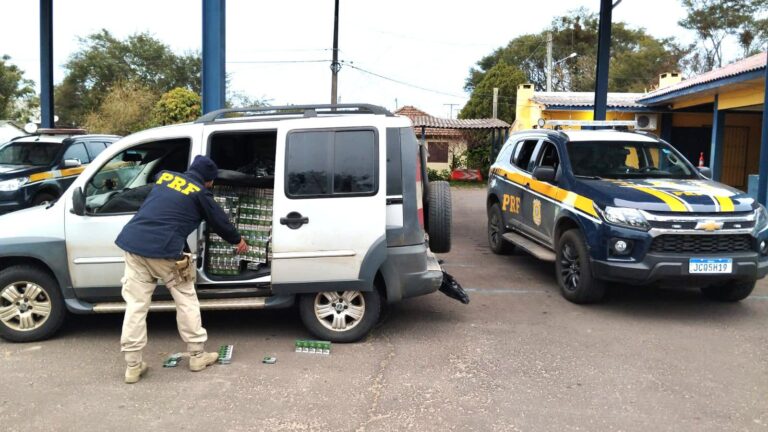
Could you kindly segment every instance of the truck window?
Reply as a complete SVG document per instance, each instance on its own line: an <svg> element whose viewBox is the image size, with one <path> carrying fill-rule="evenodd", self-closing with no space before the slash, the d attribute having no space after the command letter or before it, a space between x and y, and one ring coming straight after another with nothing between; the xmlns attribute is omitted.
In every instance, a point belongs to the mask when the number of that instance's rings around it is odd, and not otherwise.
<svg viewBox="0 0 768 432"><path fill-rule="evenodd" d="M73 159L79 160L81 164L86 164L90 163L90 159L83 143L75 143L70 145L63 155L62 160Z"/></svg>
<svg viewBox="0 0 768 432"><path fill-rule="evenodd" d="M106 144L103 142L90 141L86 143L86 147L88 151L91 160L95 159L106 147Z"/></svg>
<svg viewBox="0 0 768 432"><path fill-rule="evenodd" d="M559 166L559 157L556 146L552 143L548 142L544 142L543 147L539 153L538 162L535 166L546 166L553 167L556 171Z"/></svg>
<svg viewBox="0 0 768 432"><path fill-rule="evenodd" d="M538 140L526 140L523 142L517 144L513 158L513 164L519 168L525 171L529 171L529 167L530 161L537 144L538 144Z"/></svg>

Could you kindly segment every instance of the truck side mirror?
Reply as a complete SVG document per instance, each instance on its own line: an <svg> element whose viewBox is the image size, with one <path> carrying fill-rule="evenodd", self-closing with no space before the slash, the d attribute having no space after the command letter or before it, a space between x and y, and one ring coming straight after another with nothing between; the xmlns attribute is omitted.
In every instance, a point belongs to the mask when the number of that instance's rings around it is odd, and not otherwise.
<svg viewBox="0 0 768 432"><path fill-rule="evenodd" d="M73 190L72 199L73 204L72 213L81 216L85 215L85 198L81 186Z"/></svg>
<svg viewBox="0 0 768 432"><path fill-rule="evenodd" d="M548 166L539 166L534 169L533 174L534 179L554 184L556 181L556 172L554 167Z"/></svg>
<svg viewBox="0 0 768 432"><path fill-rule="evenodd" d="M62 163L62 168L73 168L80 167L82 164L80 160L76 159L64 159Z"/></svg>
<svg viewBox="0 0 768 432"><path fill-rule="evenodd" d="M707 178L710 179L712 178L712 172L710 168L708 167L699 167L698 169L701 174Z"/></svg>

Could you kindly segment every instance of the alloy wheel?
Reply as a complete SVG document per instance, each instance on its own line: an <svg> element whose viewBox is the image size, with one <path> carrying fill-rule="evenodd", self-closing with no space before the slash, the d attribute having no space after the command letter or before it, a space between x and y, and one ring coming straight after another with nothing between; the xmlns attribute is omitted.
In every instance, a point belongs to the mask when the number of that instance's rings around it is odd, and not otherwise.
<svg viewBox="0 0 768 432"><path fill-rule="evenodd" d="M573 244L567 241L563 246L560 262L560 276L563 282L563 286L569 291L574 291L579 287L581 272L578 252Z"/></svg>
<svg viewBox="0 0 768 432"><path fill-rule="evenodd" d="M12 330L21 331L31 331L40 328L48 319L51 313L52 305L49 295L40 285L27 281L20 281L9 284L0 291L0 322Z"/></svg>
<svg viewBox="0 0 768 432"><path fill-rule="evenodd" d="M314 309L315 315L319 322L326 328L333 331L340 332L348 331L359 325L365 314L365 301L362 293L358 291L346 291L342 292L323 292L316 294L314 302Z"/></svg>

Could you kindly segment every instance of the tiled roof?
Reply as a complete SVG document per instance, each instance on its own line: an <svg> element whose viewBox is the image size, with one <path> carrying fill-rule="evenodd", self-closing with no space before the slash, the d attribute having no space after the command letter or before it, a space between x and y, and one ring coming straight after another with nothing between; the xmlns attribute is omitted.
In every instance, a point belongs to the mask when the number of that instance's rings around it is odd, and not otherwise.
<svg viewBox="0 0 768 432"><path fill-rule="evenodd" d="M425 126L431 128L456 129L481 129L504 128L509 128L509 124L501 120L497 119L448 119L429 116L421 116L412 120L415 127L420 127Z"/></svg>
<svg viewBox="0 0 768 432"><path fill-rule="evenodd" d="M662 88L644 95L637 100L641 101L658 97L670 93L689 88L698 85L713 82L722 79L736 76L742 74L755 71L762 69L766 66L766 52L763 52L725 66L696 76L671 86Z"/></svg>
<svg viewBox="0 0 768 432"><path fill-rule="evenodd" d="M406 116L412 119L417 117L424 116L430 116L429 114L413 106L405 105L395 111L394 115L399 115Z"/></svg>
<svg viewBox="0 0 768 432"><path fill-rule="evenodd" d="M594 92L536 92L532 98L534 102L542 104L548 107L567 106L579 106L590 107L594 106ZM607 107L635 108L643 108L646 106L635 101L643 96L643 93L609 93L607 97Z"/></svg>

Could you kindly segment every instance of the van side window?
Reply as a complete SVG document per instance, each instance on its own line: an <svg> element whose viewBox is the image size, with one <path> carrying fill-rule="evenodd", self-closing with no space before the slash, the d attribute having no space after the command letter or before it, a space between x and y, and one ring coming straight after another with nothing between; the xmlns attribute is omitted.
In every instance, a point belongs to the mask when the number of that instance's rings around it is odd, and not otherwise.
<svg viewBox="0 0 768 432"><path fill-rule="evenodd" d="M531 158L538 142L538 140L526 140L521 143L518 143L512 161L514 165L521 169L525 171L529 171L529 166Z"/></svg>
<svg viewBox="0 0 768 432"><path fill-rule="evenodd" d="M286 155L286 193L289 197L300 198L375 195L378 189L378 147L374 130L337 130L339 131L295 132L289 134Z"/></svg>
<svg viewBox="0 0 768 432"><path fill-rule="evenodd" d="M159 173L164 170L184 172L189 164L191 139L179 138L146 143L129 148L119 153L107 162L88 180L83 189L86 200L86 208L89 213L96 214L116 214L136 212L149 193Z"/></svg>

